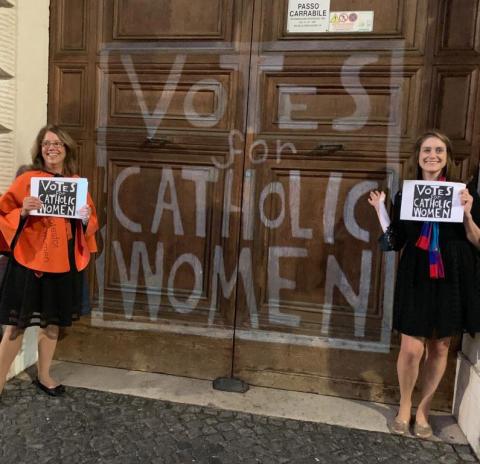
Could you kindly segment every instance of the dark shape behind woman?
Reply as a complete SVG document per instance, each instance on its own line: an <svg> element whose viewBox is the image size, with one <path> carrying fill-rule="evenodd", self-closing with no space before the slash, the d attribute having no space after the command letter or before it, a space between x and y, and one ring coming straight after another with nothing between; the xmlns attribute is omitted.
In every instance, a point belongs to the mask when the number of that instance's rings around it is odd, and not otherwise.
<svg viewBox="0 0 480 464"><path fill-rule="evenodd" d="M34 383L41 391L54 396L62 394L65 388L50 377L50 368L58 338L59 328L69 326L80 317L84 283L84 271L89 261L91 253L96 251L95 233L98 227L94 204L89 195L86 204L79 210L82 220L30 215L31 211L42 207L41 200L30 195L30 184L32 177L77 177L75 166L76 144L66 132L57 126L49 125L39 131L32 153L33 162L31 168L16 178L5 194L0 197L0 250L11 253L0 291L0 324L5 326L0 348L0 393L3 389L8 371L21 346L24 329L30 326L40 326L38 337L38 375Z"/></svg>
<svg viewBox="0 0 480 464"><path fill-rule="evenodd" d="M480 248L480 198L470 184L460 195L464 211L464 223L428 223L400 220L401 191L395 198L391 225L384 206L385 194L377 191L371 192L369 202L376 210L384 232L381 241L383 250L402 250L397 276L394 301L393 328L401 334L401 345L397 363L397 369L400 391L400 408L391 428L396 433L403 434L408 432L412 406L412 393L418 377L421 358L426 354L423 366L421 396L416 413L414 432L419 437L428 438L433 434L428 419L432 400L445 371L451 337L466 331L472 334L480 330L480 269L477 248ZM455 181L452 172L454 164L450 140L442 132L430 131L418 138L412 160L415 167L414 179L436 181L440 180ZM438 247L434 239L438 235Z"/></svg>

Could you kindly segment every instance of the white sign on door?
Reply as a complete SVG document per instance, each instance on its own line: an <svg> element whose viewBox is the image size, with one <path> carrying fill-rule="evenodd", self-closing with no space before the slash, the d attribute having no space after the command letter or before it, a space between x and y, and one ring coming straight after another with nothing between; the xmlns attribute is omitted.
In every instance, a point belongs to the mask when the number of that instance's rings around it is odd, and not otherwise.
<svg viewBox="0 0 480 464"><path fill-rule="evenodd" d="M289 33L311 33L328 32L330 16L330 0L305 1L299 0L289 0L288 6L287 31Z"/></svg>

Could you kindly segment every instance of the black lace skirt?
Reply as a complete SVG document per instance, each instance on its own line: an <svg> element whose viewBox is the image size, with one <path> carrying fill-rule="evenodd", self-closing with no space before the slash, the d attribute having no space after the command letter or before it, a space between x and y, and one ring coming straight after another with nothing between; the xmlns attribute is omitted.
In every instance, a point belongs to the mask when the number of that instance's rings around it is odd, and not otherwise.
<svg viewBox="0 0 480 464"><path fill-rule="evenodd" d="M31 326L39 326L43 328L49 325L56 325L60 327L66 327L71 326L73 321L78 320L80 316L90 312L88 283L85 271L77 271L75 263L75 219L70 219L70 225L73 238L67 244L70 271L65 273L44 273L39 277L31 270L16 262L13 256L9 257L0 288L0 325L14 325L21 329ZM21 223L18 234L24 225Z"/></svg>
<svg viewBox="0 0 480 464"><path fill-rule="evenodd" d="M0 290L0 325L13 325L23 329L30 326L36 326L45 327L49 325L56 325L62 327L69 326L88 310L88 293L84 272L74 270L64 273L44 273L41 277L37 277L33 271L21 265L10 257Z"/></svg>

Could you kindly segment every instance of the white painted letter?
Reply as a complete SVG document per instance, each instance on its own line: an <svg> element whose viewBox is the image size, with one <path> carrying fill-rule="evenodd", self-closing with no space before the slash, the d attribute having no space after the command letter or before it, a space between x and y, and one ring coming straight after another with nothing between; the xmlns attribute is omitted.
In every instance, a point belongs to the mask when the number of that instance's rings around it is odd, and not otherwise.
<svg viewBox="0 0 480 464"><path fill-rule="evenodd" d="M161 96L152 114L151 115L148 108L130 55L122 55L121 59L131 83L141 110L145 126L150 137L154 136L166 113L173 97L181 75L186 59L186 55L176 55L174 63L162 91ZM158 123L152 127L150 119L159 118Z"/></svg>
<svg viewBox="0 0 480 464"><path fill-rule="evenodd" d="M152 223L151 232L155 234L158 232L159 227L162 217L164 209L172 211L173 215L175 235L184 235L184 231L181 218L173 175L172 168L162 168L162 178L159 187L155 211ZM165 194L168 186L170 193L170 203L165 202Z"/></svg>
<svg viewBox="0 0 480 464"><path fill-rule="evenodd" d="M302 238L311 239L313 236L313 232L311 228L301 228L299 225L300 205L301 187L301 178L300 171L296 170L291 170L289 176L289 201L291 222L292 236L296 238Z"/></svg>
<svg viewBox="0 0 480 464"><path fill-rule="evenodd" d="M283 185L279 182L271 182L263 189L260 196L259 205L260 216L261 220L265 226L274 229L279 227L282 223L285 217L285 193ZM280 213L276 219L270 219L266 217L264 209L266 199L269 195L275 193L280 197Z"/></svg>
<svg viewBox="0 0 480 464"><path fill-rule="evenodd" d="M240 156L243 154L243 150L244 138L243 133L236 129L230 130L228 139L229 141L229 154L228 159L225 163L221 163L217 160L215 156L212 156L212 161L215 166L219 169L226 169L230 167L234 162L235 156ZM235 143L234 136L238 136L242 145L240 149L235 148Z"/></svg>
<svg viewBox="0 0 480 464"><path fill-rule="evenodd" d="M330 326L331 310L333 303L333 292L335 285L339 290L353 309L354 313L354 335L362 338L365 334L366 312L367 314L371 277L372 255L372 250L362 250L359 290L358 295L354 292L345 275L341 269L336 259L333 255L328 255L325 286L325 308L323 313L322 330L322 334L328 334Z"/></svg>
<svg viewBox="0 0 480 464"><path fill-rule="evenodd" d="M199 80L197 83L191 86L185 98L184 105L184 109L186 117L193 126L203 128L213 127L218 124L225 112L227 104L227 95L222 83L212 78ZM217 106L212 114L206 115L199 114L194 107L193 101L195 94L202 90L207 90L215 94L214 101L216 102Z"/></svg>
<svg viewBox="0 0 480 464"><path fill-rule="evenodd" d="M195 309L198 304L202 291L203 269L200 260L193 254L186 253L181 255L175 262L170 272L168 280L168 297L170 302L174 309L180 313L185 314L190 312ZM175 297L175 278L179 267L184 264L188 264L192 267L194 274L194 287L189 297L183 302L179 300Z"/></svg>
<svg viewBox="0 0 480 464"><path fill-rule="evenodd" d="M292 120L292 111L304 111L308 108L306 104L293 104L291 101L291 94L297 94L316 95L317 91L317 87L289 87L284 90L280 88L279 97L279 107L278 111L279 117L279 125L280 129L308 129L313 130L317 129L318 125L315 121L302 121L300 118L296 120Z"/></svg>
<svg viewBox="0 0 480 464"><path fill-rule="evenodd" d="M243 284L250 315L250 321L252 328L258 328L258 316L257 305L254 290L253 281L252 258L250 248L242 248L239 259L239 264L233 271L230 280L227 280L222 246L215 246L215 253L212 280L212 300L209 315L209 325L213 324L215 313L217 308L218 288L218 280L220 280L223 298L230 298L236 283L239 269Z"/></svg>
<svg viewBox="0 0 480 464"><path fill-rule="evenodd" d="M214 182L216 172L211 169L190 169L182 168L182 178L188 180L195 182L196 228L196 236L201 237L206 237L206 213L207 191L206 186L207 182Z"/></svg>
<svg viewBox="0 0 480 464"><path fill-rule="evenodd" d="M300 317L295 315L280 313L280 291L282 288L289 289L295 289L295 281L280 277L279 261L281 257L308 257L307 249L303 248L289 247L269 247L268 260L268 295L269 317L269 322L291 326L298 327L300 322Z"/></svg>
<svg viewBox="0 0 480 464"><path fill-rule="evenodd" d="M366 193L370 191L378 188L378 183L374 181L364 181L355 185L349 192L344 205L344 222L347 229L351 235L358 239L368 243L369 241L369 233L367 230L361 229L356 220L354 214L355 206L360 198Z"/></svg>
<svg viewBox="0 0 480 464"><path fill-rule="evenodd" d="M115 181L113 191L113 208L116 216L121 225L131 232L136 233L142 233L142 228L141 224L135 222L130 220L124 213L119 204L118 196L120 188L125 179L131 175L138 174L141 172L139 167L132 166L121 171Z"/></svg>
<svg viewBox="0 0 480 464"><path fill-rule="evenodd" d="M163 243L158 241L155 258L155 266L156 272L154 273L150 267L148 253L145 243L138 241L133 241L130 263L130 277L128 274L124 257L120 242L114 240L112 244L118 267L124 312L127 319L132 319L133 315L133 310L138 283L140 264L141 263L145 279L145 284L147 291L150 319L154 322L157 318L161 300L161 293L163 277L163 262L164 252Z"/></svg>
<svg viewBox="0 0 480 464"><path fill-rule="evenodd" d="M323 218L323 222L324 242L330 244L334 244L335 223L338 198L340 187L342 180L342 173L331 172L328 183L325 199Z"/></svg>
<svg viewBox="0 0 480 464"><path fill-rule="evenodd" d="M358 130L364 127L367 122L370 115L371 106L370 102L370 98L360 80L360 71L363 66L376 62L380 56L376 54L362 54L351 56L346 60L342 68L341 79L343 87L348 92L355 102L356 108L353 114L349 116L335 119L332 125L333 129L339 131L349 131Z"/></svg>

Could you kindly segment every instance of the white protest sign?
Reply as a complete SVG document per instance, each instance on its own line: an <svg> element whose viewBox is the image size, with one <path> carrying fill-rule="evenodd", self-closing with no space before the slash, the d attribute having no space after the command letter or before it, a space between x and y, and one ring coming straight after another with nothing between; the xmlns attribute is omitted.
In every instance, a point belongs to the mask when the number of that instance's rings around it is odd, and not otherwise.
<svg viewBox="0 0 480 464"><path fill-rule="evenodd" d="M466 188L465 184L461 183L434 181L419 181L409 180L404 182L403 186L400 219L405 220L436 222L463 222L464 209L460 201L460 191Z"/></svg>
<svg viewBox="0 0 480 464"><path fill-rule="evenodd" d="M31 196L38 197L44 206L39 210L34 210L29 214L40 216L56 216L70 218L80 218L78 211L81 207L87 204L88 179L84 178L50 177L33 177L31 180L30 192Z"/></svg>
<svg viewBox="0 0 480 464"><path fill-rule="evenodd" d="M327 32L329 28L330 10L330 0L305 1L299 0L289 0L288 4L287 21L287 33L312 33Z"/></svg>

